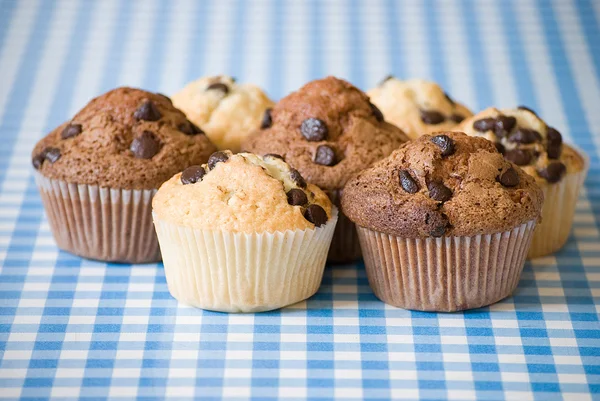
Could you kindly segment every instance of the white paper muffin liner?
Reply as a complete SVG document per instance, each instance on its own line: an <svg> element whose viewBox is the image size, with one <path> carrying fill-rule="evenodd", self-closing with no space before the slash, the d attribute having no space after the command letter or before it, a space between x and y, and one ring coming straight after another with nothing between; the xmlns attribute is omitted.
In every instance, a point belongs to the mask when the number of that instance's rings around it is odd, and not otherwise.
<svg viewBox="0 0 600 401"><path fill-rule="evenodd" d="M401 238L357 226L369 283L376 296L385 303L405 309L428 311L449 312L476 308L492 304L511 295L518 283L533 234L536 221L531 221L506 232L468 237L418 238Z"/></svg>
<svg viewBox="0 0 600 401"><path fill-rule="evenodd" d="M330 245L338 217L338 210L334 207L329 221L319 228L271 233L241 233L196 229L176 225L159 219L154 212L154 221L162 254L169 291L177 300L185 304L204 309L225 312L256 312L276 309L302 301L316 293L320 285Z"/></svg>
<svg viewBox="0 0 600 401"><path fill-rule="evenodd" d="M52 233L59 248L76 255L95 260L128 263L148 263L160 261L160 251L152 222L151 209L151 202L156 190L134 190L103 188L98 186L68 183L64 181L45 177L36 171L35 178L44 206Z"/></svg>

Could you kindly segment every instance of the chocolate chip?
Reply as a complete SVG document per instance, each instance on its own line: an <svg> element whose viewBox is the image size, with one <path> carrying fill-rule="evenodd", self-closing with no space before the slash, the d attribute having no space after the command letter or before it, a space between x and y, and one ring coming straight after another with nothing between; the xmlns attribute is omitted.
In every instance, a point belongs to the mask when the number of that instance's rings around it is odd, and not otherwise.
<svg viewBox="0 0 600 401"><path fill-rule="evenodd" d="M447 94L449 93L444 92L444 95L445 97L448 101L450 103L453 105L455 105L455 101Z"/></svg>
<svg viewBox="0 0 600 401"><path fill-rule="evenodd" d="M290 177L296 184L297 185L302 188L306 188L307 185L306 182L298 170L291 168L290 171Z"/></svg>
<svg viewBox="0 0 600 401"><path fill-rule="evenodd" d="M47 160L51 163L54 163L61 158L61 152L59 148L51 147L47 147L44 151L45 160Z"/></svg>
<svg viewBox="0 0 600 401"><path fill-rule="evenodd" d="M537 116L537 113L533 110L530 108L523 105L521 105L517 107L518 109L528 111L533 114Z"/></svg>
<svg viewBox="0 0 600 401"><path fill-rule="evenodd" d="M559 131L551 127L548 127L547 132L547 148L546 148L549 159L556 159L560 158L561 153L562 149L562 136Z"/></svg>
<svg viewBox="0 0 600 401"><path fill-rule="evenodd" d="M372 109L373 114L377 120L377 121L382 122L384 121L384 116L380 109L372 103L370 103L371 111Z"/></svg>
<svg viewBox="0 0 600 401"><path fill-rule="evenodd" d="M516 170L512 167L510 167L510 168L500 175L497 179L501 184L502 185L506 187L514 187L518 185L520 181L519 175L518 174Z"/></svg>
<svg viewBox="0 0 600 401"><path fill-rule="evenodd" d="M505 159L514 163L519 166L527 165L531 162L532 156L531 152L527 150L519 149L513 149L505 152L504 155Z"/></svg>
<svg viewBox="0 0 600 401"><path fill-rule="evenodd" d="M447 187L440 181L430 181L427 186L429 193L429 197L434 200L442 202L448 201L452 196L452 190Z"/></svg>
<svg viewBox="0 0 600 401"><path fill-rule="evenodd" d="M454 113L448 118L452 121L456 123L459 123L463 121L465 117L461 115Z"/></svg>
<svg viewBox="0 0 600 401"><path fill-rule="evenodd" d="M217 82L209 85L206 89L207 91L210 90L214 90L223 92L226 96L227 95L229 91L229 87L225 84L218 82Z"/></svg>
<svg viewBox="0 0 600 401"><path fill-rule="evenodd" d="M437 111L431 110L420 110L421 120L426 124L430 125L434 125L442 123L445 119L444 115Z"/></svg>
<svg viewBox="0 0 600 401"><path fill-rule="evenodd" d="M515 117L509 116L498 116L495 121L494 128L494 132L497 136L501 138L507 135L515 126L517 121Z"/></svg>
<svg viewBox="0 0 600 401"><path fill-rule="evenodd" d="M156 95L161 97L166 100L171 104L172 104L172 100L167 96L161 93L156 93Z"/></svg>
<svg viewBox="0 0 600 401"><path fill-rule="evenodd" d="M561 180L561 179L566 172L566 167L563 163L559 162L551 162L546 168L537 171L540 176L545 179L550 183L555 183Z"/></svg>
<svg viewBox="0 0 600 401"><path fill-rule="evenodd" d="M263 129L265 129L271 127L272 123L272 116L271 114L272 110L271 108L267 108L264 113L260 128Z"/></svg>
<svg viewBox="0 0 600 401"><path fill-rule="evenodd" d="M63 130L61 134L61 139L66 139L77 136L77 135L81 134L82 130L82 125L80 124L68 124Z"/></svg>
<svg viewBox="0 0 600 401"><path fill-rule="evenodd" d="M206 173L205 169L201 166L195 165L187 168L182 172L181 177L181 181L183 185L193 184L202 180Z"/></svg>
<svg viewBox="0 0 600 401"><path fill-rule="evenodd" d="M302 206L308 203L308 198L304 191L300 189L294 188L287 192L287 196L288 204L295 206Z"/></svg>
<svg viewBox="0 0 600 401"><path fill-rule="evenodd" d="M327 126L325 122L319 119L315 118L308 118L302 122L301 127L301 132L304 137L309 141L321 141L326 139L328 135L328 130Z"/></svg>
<svg viewBox="0 0 600 401"><path fill-rule="evenodd" d="M327 215L325 211L320 205L313 204L308 207L304 213L304 217L310 222L314 224L317 228L318 227L326 223L328 219Z"/></svg>
<svg viewBox="0 0 600 401"><path fill-rule="evenodd" d="M141 135L133 140L130 146L130 149L133 154L135 158L146 159L150 159L159 152L160 148L160 143L158 138L152 132L148 131L144 131Z"/></svg>
<svg viewBox="0 0 600 401"><path fill-rule="evenodd" d="M209 170L210 170L214 169L217 164L221 162L226 162L229 158L229 157L225 152L219 151L212 154L211 155L208 160L208 166Z"/></svg>
<svg viewBox="0 0 600 401"><path fill-rule="evenodd" d="M328 166L332 166L336 164L336 156L334 150L330 147L326 145L321 145L317 147L315 156L314 161L317 164Z"/></svg>
<svg viewBox="0 0 600 401"><path fill-rule="evenodd" d="M494 129L496 120L493 118L487 117L489 118L485 118L477 120L473 123L473 127L476 131L483 132L489 131Z"/></svg>
<svg viewBox="0 0 600 401"><path fill-rule="evenodd" d="M495 142L494 144L498 152L504 155L506 151L505 147L499 142Z"/></svg>
<svg viewBox="0 0 600 401"><path fill-rule="evenodd" d="M138 120L155 121L159 120L162 116L160 112L156 106L153 102L149 100L145 100L138 108L134 113L134 117Z"/></svg>
<svg viewBox="0 0 600 401"><path fill-rule="evenodd" d="M394 78L394 76L390 74L391 75L387 75L384 79L382 79L378 85L380 86L384 84L385 82L389 81L389 80Z"/></svg>
<svg viewBox="0 0 600 401"><path fill-rule="evenodd" d="M442 237L446 232L446 225L439 225L435 227L430 231L430 236L437 238Z"/></svg>
<svg viewBox="0 0 600 401"><path fill-rule="evenodd" d="M454 142L451 138L446 135L438 135L431 138L431 142L432 142L440 148L442 152L441 155L445 157L452 155L455 151Z"/></svg>
<svg viewBox="0 0 600 401"><path fill-rule="evenodd" d="M263 158L275 158L279 159L284 160L284 159L281 155L273 153L268 153L263 156Z"/></svg>
<svg viewBox="0 0 600 401"><path fill-rule="evenodd" d="M36 170L41 168L45 159L45 156L43 152L42 153L37 155L32 158L32 164L33 166Z"/></svg>
<svg viewBox="0 0 600 401"><path fill-rule="evenodd" d="M185 134L190 136L195 135L204 134L204 132L197 126L190 121L185 121L187 122L181 123L178 127L179 131L183 132Z"/></svg>
<svg viewBox="0 0 600 401"><path fill-rule="evenodd" d="M403 190L408 193L413 194L419 191L419 184L411 175L407 170L399 170L399 178L400 184Z"/></svg>
<svg viewBox="0 0 600 401"><path fill-rule="evenodd" d="M530 144L541 141L542 137L537 131L530 129L523 128L519 128L509 136L508 140L512 142L523 144Z"/></svg>
<svg viewBox="0 0 600 401"><path fill-rule="evenodd" d="M436 238L441 237L445 234L450 226L447 216L442 213L436 212L431 215L428 214L426 217L426 224L432 225L429 235Z"/></svg>

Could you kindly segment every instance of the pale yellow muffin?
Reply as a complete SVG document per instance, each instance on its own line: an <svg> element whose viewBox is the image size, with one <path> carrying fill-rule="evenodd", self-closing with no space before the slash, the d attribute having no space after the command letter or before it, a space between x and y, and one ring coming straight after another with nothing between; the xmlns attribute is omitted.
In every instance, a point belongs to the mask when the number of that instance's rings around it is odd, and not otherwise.
<svg viewBox="0 0 600 401"><path fill-rule="evenodd" d="M415 139L424 134L429 134L434 132L451 130L464 119L472 115L470 110L447 95L440 86L433 82L420 79L400 80L393 77L389 77L378 85L367 92L371 100L382 112L386 120L402 129L411 139Z"/></svg>
<svg viewBox="0 0 600 401"><path fill-rule="evenodd" d="M250 132L259 129L267 109L271 108L273 103L265 93L257 86L250 84L238 84L231 76L215 76L213 77L204 77L189 83L171 97L174 105L185 113L192 122L200 127L220 150L228 149L234 152L238 152L242 143Z"/></svg>

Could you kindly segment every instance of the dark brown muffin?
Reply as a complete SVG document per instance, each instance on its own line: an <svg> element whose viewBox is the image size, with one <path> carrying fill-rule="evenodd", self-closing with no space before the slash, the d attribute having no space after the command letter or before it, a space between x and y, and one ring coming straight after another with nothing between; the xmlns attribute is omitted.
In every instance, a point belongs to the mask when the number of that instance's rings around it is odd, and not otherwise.
<svg viewBox="0 0 600 401"><path fill-rule="evenodd" d="M173 175L190 165L206 163L208 156L217 150L200 129L187 120L184 114L173 106L168 97L132 88L118 88L92 100L69 121L56 128L36 145L32 153L33 163L43 176L73 183L125 189L156 189Z"/></svg>

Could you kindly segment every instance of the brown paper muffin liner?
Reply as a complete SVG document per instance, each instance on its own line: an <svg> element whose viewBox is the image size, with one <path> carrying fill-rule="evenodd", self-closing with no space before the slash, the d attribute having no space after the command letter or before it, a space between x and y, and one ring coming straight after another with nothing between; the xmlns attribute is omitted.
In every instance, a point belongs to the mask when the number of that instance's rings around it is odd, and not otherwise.
<svg viewBox="0 0 600 401"><path fill-rule="evenodd" d="M154 213L154 220L164 261L165 273L169 290L173 297L185 304L204 309L223 312L258 312L276 309L305 300L317 292L321 282L327 256L337 219L338 210L334 207L330 220L322 226L311 229L269 233L241 233L196 229L176 225L160 219Z"/></svg>
<svg viewBox="0 0 600 401"><path fill-rule="evenodd" d="M35 172L35 178L44 206L52 233L59 248L82 257L96 260L127 263L148 263L161 261L160 252L152 221L151 202L156 190L132 190L105 188L89 185L68 183L64 181L52 179L42 176L39 172Z"/></svg>
<svg viewBox="0 0 600 401"><path fill-rule="evenodd" d="M344 214L340 212L337 225L334 234L328 257L328 262L333 263L347 263L355 261L361 257L361 249L355 224L347 218Z"/></svg>
<svg viewBox="0 0 600 401"><path fill-rule="evenodd" d="M506 232L468 237L420 238L401 238L358 227L358 232L369 282L376 296L385 303L406 309L427 311L450 312L481 307L492 304L511 295L518 283L534 231L536 221L531 221Z"/></svg>

